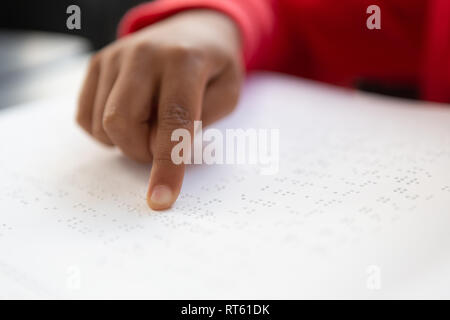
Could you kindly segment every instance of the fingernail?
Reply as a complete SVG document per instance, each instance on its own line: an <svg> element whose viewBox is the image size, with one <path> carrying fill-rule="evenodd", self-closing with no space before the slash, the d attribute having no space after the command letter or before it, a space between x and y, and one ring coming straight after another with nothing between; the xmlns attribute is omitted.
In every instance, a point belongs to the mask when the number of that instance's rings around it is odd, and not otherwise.
<svg viewBox="0 0 450 320"><path fill-rule="evenodd" d="M164 185L159 185L154 187L151 195L149 205L154 209L162 209L167 208L171 205L172 201L172 192L170 188Z"/></svg>

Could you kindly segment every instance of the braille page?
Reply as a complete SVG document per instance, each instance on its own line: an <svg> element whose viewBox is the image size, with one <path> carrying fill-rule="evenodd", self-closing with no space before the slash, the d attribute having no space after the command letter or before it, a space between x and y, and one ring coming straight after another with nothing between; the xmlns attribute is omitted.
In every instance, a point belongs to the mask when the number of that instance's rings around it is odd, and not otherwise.
<svg viewBox="0 0 450 320"><path fill-rule="evenodd" d="M0 114L0 297L113 298L338 298L450 297L450 108L440 105L394 99L348 91L300 80L271 75L259 75L251 78L246 85L239 107L231 116L212 126L222 131L235 128L279 129L280 160L278 174L262 175L257 165L191 165L187 170L182 192L172 209L162 212L151 211L146 205L145 196L150 167L124 158L118 150L101 147L77 128L73 119L75 107L73 98L50 100L8 109Z"/></svg>

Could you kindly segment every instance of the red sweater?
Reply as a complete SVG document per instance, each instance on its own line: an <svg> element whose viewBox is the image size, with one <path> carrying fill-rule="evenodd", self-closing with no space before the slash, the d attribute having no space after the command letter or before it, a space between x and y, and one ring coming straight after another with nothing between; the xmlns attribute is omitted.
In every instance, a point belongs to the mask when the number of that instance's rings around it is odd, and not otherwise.
<svg viewBox="0 0 450 320"><path fill-rule="evenodd" d="M183 10L198 8L212 9L225 13L235 21L239 27L243 38L244 58L248 70L261 69L283 72L339 85L352 86L362 79L382 83L386 85L410 85L419 88L423 99L445 102L450 102L450 0L238 0L160 0L144 4L133 9L124 17L119 28L119 35L123 36ZM374 4L381 8L381 29L369 30L365 24L370 14L366 13L367 7Z"/></svg>

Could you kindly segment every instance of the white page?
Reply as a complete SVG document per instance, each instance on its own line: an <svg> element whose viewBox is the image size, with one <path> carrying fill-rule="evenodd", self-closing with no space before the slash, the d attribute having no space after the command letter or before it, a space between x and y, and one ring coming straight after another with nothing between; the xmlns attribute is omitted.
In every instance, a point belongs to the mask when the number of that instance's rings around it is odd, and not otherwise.
<svg viewBox="0 0 450 320"><path fill-rule="evenodd" d="M127 160L117 151L100 146L76 128L73 118L75 106L72 98L51 100L9 109L0 114L0 297L119 298L335 298L450 297L450 109L438 105L378 97L337 89L314 83L271 75L259 75L248 81L238 110L213 128L272 128L280 130L280 163L278 175L261 176L256 166L202 165L192 166L188 169L180 197L172 209L155 213L146 207L145 196L150 167Z"/></svg>

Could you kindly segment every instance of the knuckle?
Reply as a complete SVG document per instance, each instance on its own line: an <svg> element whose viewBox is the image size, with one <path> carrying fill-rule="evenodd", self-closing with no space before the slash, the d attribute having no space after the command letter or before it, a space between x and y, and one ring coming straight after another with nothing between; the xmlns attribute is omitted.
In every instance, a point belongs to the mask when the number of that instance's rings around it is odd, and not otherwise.
<svg viewBox="0 0 450 320"><path fill-rule="evenodd" d="M206 55L203 50L184 44L179 44L171 46L168 50L168 55L172 63L187 64L191 64L200 65L204 63L206 59Z"/></svg>
<svg viewBox="0 0 450 320"><path fill-rule="evenodd" d="M92 130L92 135L95 137L99 139L103 139L105 135L104 131L103 133L103 128L99 126L95 125L93 125Z"/></svg>
<svg viewBox="0 0 450 320"><path fill-rule="evenodd" d="M121 56L121 51L114 48L109 48L104 51L101 61L102 64L110 65L114 65L118 64Z"/></svg>
<svg viewBox="0 0 450 320"><path fill-rule="evenodd" d="M145 56L149 54L152 50L152 46L149 42L143 41L139 41L131 47L130 46L129 52L131 56L136 57Z"/></svg>
<svg viewBox="0 0 450 320"><path fill-rule="evenodd" d="M170 155L170 149L166 147L162 147L161 149L163 149L159 153L153 160L154 163L162 164L166 164L173 165L174 163Z"/></svg>
<svg viewBox="0 0 450 320"><path fill-rule="evenodd" d="M113 145L108 136L104 131L103 128L99 127L101 128L93 128L92 132L92 136L98 141L108 146L112 146Z"/></svg>
<svg viewBox="0 0 450 320"><path fill-rule="evenodd" d="M162 128L170 129L175 128L189 128L193 124L193 120L190 111L185 107L177 103L170 103L165 109L161 111L160 119Z"/></svg>
<svg viewBox="0 0 450 320"><path fill-rule="evenodd" d="M120 131L125 130L126 124L126 119L117 112L113 111L114 112L109 112L105 113L103 117L102 122L103 127L106 132L111 131Z"/></svg>
<svg viewBox="0 0 450 320"><path fill-rule="evenodd" d="M124 53L124 60L126 60L128 64L134 71L134 77L129 80L131 81L137 81L140 77L140 76L148 74L149 68L151 66L152 52L153 51L152 44L147 42L142 41L132 45L128 48L126 53Z"/></svg>
<svg viewBox="0 0 450 320"><path fill-rule="evenodd" d="M173 161L171 157L168 154L170 153L167 151L165 152L160 153L163 154L167 154L167 156L163 156L163 155L157 157L153 159L153 163L154 162L161 164L166 164L173 165Z"/></svg>
<svg viewBox="0 0 450 320"><path fill-rule="evenodd" d="M141 65L140 63L150 55L150 49L148 44L142 42L138 42L140 43L135 44L127 49L126 55L128 59L134 63L134 64Z"/></svg>
<svg viewBox="0 0 450 320"><path fill-rule="evenodd" d="M89 68L91 69L95 69L99 67L101 59L101 54L102 53L98 52L92 56L89 62Z"/></svg>

